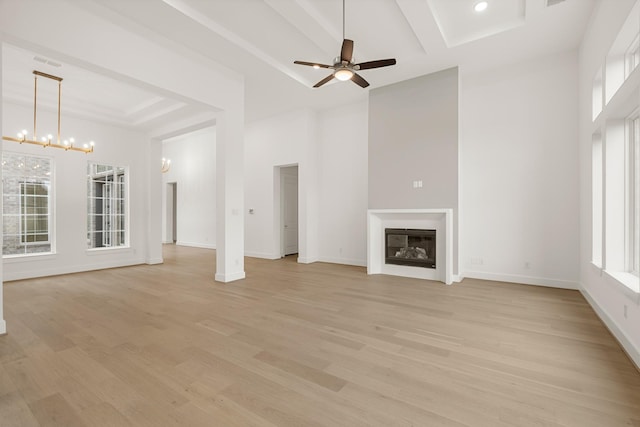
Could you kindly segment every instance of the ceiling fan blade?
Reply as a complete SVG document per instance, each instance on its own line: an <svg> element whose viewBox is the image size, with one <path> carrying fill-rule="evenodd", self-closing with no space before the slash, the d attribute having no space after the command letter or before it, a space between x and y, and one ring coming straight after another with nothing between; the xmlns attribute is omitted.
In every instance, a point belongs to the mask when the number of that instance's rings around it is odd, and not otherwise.
<svg viewBox="0 0 640 427"><path fill-rule="evenodd" d="M313 86L315 88L317 88L327 83L333 79L335 75L331 74L330 75L320 81Z"/></svg>
<svg viewBox="0 0 640 427"><path fill-rule="evenodd" d="M316 63L301 61L294 61L294 64L309 66L311 66L317 68L329 68L329 69L333 68L332 66L324 64Z"/></svg>
<svg viewBox="0 0 640 427"><path fill-rule="evenodd" d="M341 60L342 62L351 63L351 62L353 58L353 47L354 43L353 41L348 39L344 39L343 42L341 52Z"/></svg>
<svg viewBox="0 0 640 427"><path fill-rule="evenodd" d="M389 59L377 60L365 62L358 64L356 64L357 69L362 70L377 68L395 65L396 63L396 59L392 58L394 59Z"/></svg>
<svg viewBox="0 0 640 427"><path fill-rule="evenodd" d="M357 73L354 73L351 79L354 83L358 84L360 87L365 88L369 86L369 83Z"/></svg>

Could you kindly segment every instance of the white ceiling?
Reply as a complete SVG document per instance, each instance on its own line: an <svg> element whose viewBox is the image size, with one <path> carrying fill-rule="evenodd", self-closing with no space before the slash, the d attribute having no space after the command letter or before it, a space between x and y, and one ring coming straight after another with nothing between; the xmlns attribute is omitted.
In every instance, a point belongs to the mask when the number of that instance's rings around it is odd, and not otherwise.
<svg viewBox="0 0 640 427"><path fill-rule="evenodd" d="M546 6L546 0L489 0L489 7L481 15L472 11L477 0L346 0L345 36L355 41L354 55L357 62L396 57L397 66L362 71L361 75L372 84L367 90L350 82L330 83L316 90L310 87L329 72L293 64L294 59L329 64L339 53L342 40L342 1L336 0L73 0L75 4L139 33L192 55L198 54L222 63L246 77L246 120L251 121L297 108L324 108L365 99L368 90L453 66L460 66L462 72L487 69L578 47L596 0L566 0L554 6ZM5 46L3 68L5 98L10 101L32 106L34 69L63 77L63 112L135 128L151 130L168 122L181 120L204 111L201 106L187 104L65 64L58 68L33 59L38 53ZM47 93L42 85L42 99L54 96L55 87ZM56 58L45 59L61 63Z"/></svg>

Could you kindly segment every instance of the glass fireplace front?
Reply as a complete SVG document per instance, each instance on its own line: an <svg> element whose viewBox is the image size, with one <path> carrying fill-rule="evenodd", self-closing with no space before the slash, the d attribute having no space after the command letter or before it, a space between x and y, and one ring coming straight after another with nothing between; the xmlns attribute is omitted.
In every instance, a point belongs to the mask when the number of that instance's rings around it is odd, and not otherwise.
<svg viewBox="0 0 640 427"><path fill-rule="evenodd" d="M436 230L385 228L385 264L391 264L412 266L436 269Z"/></svg>

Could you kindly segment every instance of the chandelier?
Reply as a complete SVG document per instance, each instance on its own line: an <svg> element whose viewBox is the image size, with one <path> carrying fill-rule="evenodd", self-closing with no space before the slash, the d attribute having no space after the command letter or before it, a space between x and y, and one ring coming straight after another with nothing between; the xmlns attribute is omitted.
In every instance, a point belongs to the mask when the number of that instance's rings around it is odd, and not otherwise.
<svg viewBox="0 0 640 427"><path fill-rule="evenodd" d="M34 70L34 101L33 124L33 133L29 138L27 130L23 130L16 135L18 137L2 136L2 140L37 145L45 147L61 148L67 151L69 150L90 153L94 151L94 141L76 147L74 138L61 140L61 112L60 108L61 102L61 88L62 78L38 71ZM57 81L58 82L57 125L57 136L54 141L53 135L49 134L38 139L37 132L37 98L38 76Z"/></svg>

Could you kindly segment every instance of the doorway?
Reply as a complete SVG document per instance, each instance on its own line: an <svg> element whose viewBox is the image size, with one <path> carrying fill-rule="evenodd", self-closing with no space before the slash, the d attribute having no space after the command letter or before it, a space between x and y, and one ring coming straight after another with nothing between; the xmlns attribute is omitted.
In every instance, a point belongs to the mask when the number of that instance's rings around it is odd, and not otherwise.
<svg viewBox="0 0 640 427"><path fill-rule="evenodd" d="M299 249L298 240L299 236L298 227L298 165L294 166L280 167L281 207L281 256L297 254Z"/></svg>
<svg viewBox="0 0 640 427"><path fill-rule="evenodd" d="M166 235L166 243L177 243L177 182L167 183L166 192L166 229L165 227Z"/></svg>

